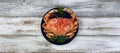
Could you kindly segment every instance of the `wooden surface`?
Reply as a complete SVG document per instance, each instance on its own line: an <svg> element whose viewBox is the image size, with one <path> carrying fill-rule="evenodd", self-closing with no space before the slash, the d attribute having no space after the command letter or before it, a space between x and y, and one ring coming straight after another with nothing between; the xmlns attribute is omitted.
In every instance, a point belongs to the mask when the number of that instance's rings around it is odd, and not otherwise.
<svg viewBox="0 0 120 53"><path fill-rule="evenodd" d="M34 52L43 53L119 53L120 51L120 16L120 0L69 0L71 1L65 0L0 0L0 52L5 52L26 53L30 53ZM80 25L78 34L77 35L73 41L68 44L64 45L54 45L48 42L47 41L42 35L41 33L40 24L42 18L47 11L54 7L58 7L56 6L65 6L70 8L76 13L79 18L79 25Z"/></svg>

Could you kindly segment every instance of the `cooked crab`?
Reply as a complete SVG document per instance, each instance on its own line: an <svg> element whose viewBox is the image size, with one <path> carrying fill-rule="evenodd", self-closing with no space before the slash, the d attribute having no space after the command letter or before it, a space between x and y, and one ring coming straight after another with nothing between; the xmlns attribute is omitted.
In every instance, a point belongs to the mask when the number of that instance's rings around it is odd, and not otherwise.
<svg viewBox="0 0 120 53"><path fill-rule="evenodd" d="M44 32L45 32L47 37L50 38L53 36L64 36L68 38L69 38L73 37L75 32L76 32L76 30L78 27L78 18L72 10L68 8L64 8L63 10L70 14L72 18L69 18L57 17L54 13L59 11L56 9L54 9L48 12L44 17L44 21L45 23L41 26L44 28Z"/></svg>

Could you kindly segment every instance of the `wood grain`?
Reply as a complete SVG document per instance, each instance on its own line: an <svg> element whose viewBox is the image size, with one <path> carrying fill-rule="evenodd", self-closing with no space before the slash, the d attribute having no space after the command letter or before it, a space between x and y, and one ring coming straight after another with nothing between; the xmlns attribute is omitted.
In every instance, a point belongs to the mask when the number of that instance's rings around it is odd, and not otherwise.
<svg viewBox="0 0 120 53"><path fill-rule="evenodd" d="M33 52L40 53L120 53L120 13L120 0L69 0L71 1L65 0L0 0L0 53L6 52L7 53L35 53ZM71 8L77 15L79 18L79 31L77 35L73 41L66 45L60 45L62 46L56 45L50 44L47 40L46 41L42 35L40 27L42 25L40 25L42 18L47 11L55 7L59 7L57 6L63 6Z"/></svg>
<svg viewBox="0 0 120 53"><path fill-rule="evenodd" d="M14 0L10 1L6 0L2 1L2 0L0 2L0 16L33 16L37 17L39 16L43 16L46 12L54 7L63 6L71 8L78 16L83 17L89 17L87 16L92 17L118 17L120 16L119 13L120 15L119 8L120 10L119 6L120 7L119 1L120 2L119 0L83 0L85 1L79 0L75 1L73 0L69 1L65 0L49 0L51 1L45 0L21 0L17 1L19 0Z"/></svg>
<svg viewBox="0 0 120 53"><path fill-rule="evenodd" d="M41 32L41 24L40 26L42 18L43 17L11 17L13 18L9 17L0 17L0 26L1 30L0 31L0 35L42 35ZM120 21L120 18L118 17L108 18L110 17L103 17L105 18L101 17L103 18L99 17L98 18L84 17L79 17L79 30L78 35L120 35L120 23L119 25Z"/></svg>
<svg viewBox="0 0 120 53"><path fill-rule="evenodd" d="M119 44L120 38L119 36L77 36L73 41L68 44L59 46L60 45L54 45L46 41L43 37L44 36L0 36L0 51L3 52L13 52L22 53L37 52L42 52L40 53L44 52L48 52L52 53L55 52L53 53L62 52L68 52L66 53L73 52L77 52L77 53L81 52L92 53L90 52L100 53L100 52L102 53L119 51L120 53L120 47L119 49L120 42Z"/></svg>
<svg viewBox="0 0 120 53"><path fill-rule="evenodd" d="M118 17L110 17L112 18L106 17L88 17L79 17L79 31L76 38L73 41L66 45L61 46L50 44L52 43L47 42L47 40L45 40L41 33L40 24L42 17L0 17L0 26L1 30L0 35L0 52L14 52L21 53L38 52L42 52L40 53L47 52L53 53L62 52L60 53L65 52L67 53L74 52L78 53L81 52L85 53L83 52L89 53L93 52L98 53L103 52L101 53L112 52L119 52L119 35L119 26L120 18ZM59 49L60 48L62 49Z"/></svg>

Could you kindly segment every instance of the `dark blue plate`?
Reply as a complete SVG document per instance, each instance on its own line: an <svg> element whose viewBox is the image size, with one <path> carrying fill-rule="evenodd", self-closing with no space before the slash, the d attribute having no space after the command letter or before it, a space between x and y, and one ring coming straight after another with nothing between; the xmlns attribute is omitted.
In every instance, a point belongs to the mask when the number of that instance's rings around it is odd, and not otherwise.
<svg viewBox="0 0 120 53"><path fill-rule="evenodd" d="M45 24L44 19L44 17L43 18L41 22L41 30L44 37L47 41L53 44L59 45L63 45L68 43L72 41L77 34L79 27L76 29L76 32L75 32L73 37L72 38L68 38L61 36L55 36L51 38L55 40L53 41L49 38L47 37L45 31L44 33L44 28L42 26L44 22ZM67 18L71 18L71 16L68 12L64 11L63 10L64 16L57 12L53 13L58 17L56 18L60 17ZM45 16L47 13L54 9L58 9L59 8L54 8L50 10L44 15ZM79 24L77 25L79 26ZM75 14L75 16L76 16L76 15ZM52 18L52 17L51 16L51 18Z"/></svg>

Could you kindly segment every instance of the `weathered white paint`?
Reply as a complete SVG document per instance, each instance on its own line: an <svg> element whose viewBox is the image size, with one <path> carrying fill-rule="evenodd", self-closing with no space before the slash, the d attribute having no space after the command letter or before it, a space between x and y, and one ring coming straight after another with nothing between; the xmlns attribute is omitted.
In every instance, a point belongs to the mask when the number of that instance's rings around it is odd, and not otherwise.
<svg viewBox="0 0 120 53"><path fill-rule="evenodd" d="M19 53L24 52L52 52L50 53L55 52L85 52L89 53L93 52L97 53L96 52L100 53L100 52L104 53L105 52L112 52L119 51L120 53L120 42L119 44L120 40L120 37L118 36L78 36L71 42L69 44L63 45L59 46L61 45L54 45L46 41L43 37L44 36L0 36L0 52L15 52Z"/></svg>
<svg viewBox="0 0 120 53"><path fill-rule="evenodd" d="M42 18L43 17L0 17L0 35L42 35L41 32L41 24L40 26ZM102 17L95 18L87 17L79 17L79 30L78 35L120 35L120 26L119 22L120 24L120 19L119 17L115 17L111 18L106 17L102 18L104 17L100 18Z"/></svg>
<svg viewBox="0 0 120 53"><path fill-rule="evenodd" d="M60 46L51 44L45 40L41 33L40 26L40 24L42 17L0 17L0 52L15 52L19 53L23 52L52 52L50 53L55 52L89 52L87 53L94 52L112 52L119 51L119 37L120 30L119 28L120 26L119 21L120 23L120 18L118 17L110 17L112 18L106 17L79 17L79 31L75 39L71 42L69 44ZM60 48L62 49L59 49Z"/></svg>
<svg viewBox="0 0 120 53"><path fill-rule="evenodd" d="M120 18L118 17L86 17L79 17L79 31L76 37L73 41L66 45L58 46L59 45L54 45L50 43L45 40L41 33L40 26L40 24L42 17L0 17L0 52L15 52L19 53L32 52L52 52L50 53L55 52L85 52L89 53L93 52L97 53L96 52L114 52L118 51L116 52L120 52L119 47L120 49L119 44L120 46L119 41L120 37L119 36L120 30L119 28L120 26L119 21L120 23Z"/></svg>
<svg viewBox="0 0 120 53"><path fill-rule="evenodd" d="M106 17L107 18L103 17L105 18L101 17L91 18L86 18L82 17L84 18L79 18L80 22L79 21L80 25L79 29L80 28L79 34L82 35L120 35L120 21L119 17L110 17L112 18Z"/></svg>
<svg viewBox="0 0 120 53"><path fill-rule="evenodd" d="M85 17L89 17L87 16L92 17L97 17L95 16L104 17L119 17L120 15L119 15L120 13L119 8L120 10L119 6L120 8L119 0L78 0L74 1L74 0L69 1L65 0L49 0L51 1L45 0L14 0L16 1L12 0L13 1L3 0L5 1L0 0L0 16L33 16L37 17L39 16L43 16L46 12L54 7L63 6L71 8L78 16Z"/></svg>
<svg viewBox="0 0 120 53"><path fill-rule="evenodd" d="M78 53L82 52L85 53L101 53L112 52L110 53L120 52L120 36L119 38L120 32L120 17L119 19L120 13L120 0L69 0L71 1L65 0L0 0L0 52L7 52L24 53L37 52L44 53L42 52L49 53L58 53L56 52L65 53L70 53L68 52L75 53L73 52ZM58 7L56 6L63 6L71 8L79 17L80 22L79 27L79 31L75 39L71 42L69 44L60 46L51 44L44 39L41 33L40 24L42 17L47 11L54 7Z"/></svg>
<svg viewBox="0 0 120 53"><path fill-rule="evenodd" d="M103 52L101 53L106 52L120 51L120 46L119 41L120 37L118 36L93 36L95 37L89 36L77 36L73 41L68 44L60 46L58 45L52 45L54 49L55 48L57 50L62 50L60 51L65 50L71 50L75 51L73 50L77 51L78 50L88 52L88 51L95 52L95 53L98 52Z"/></svg>

